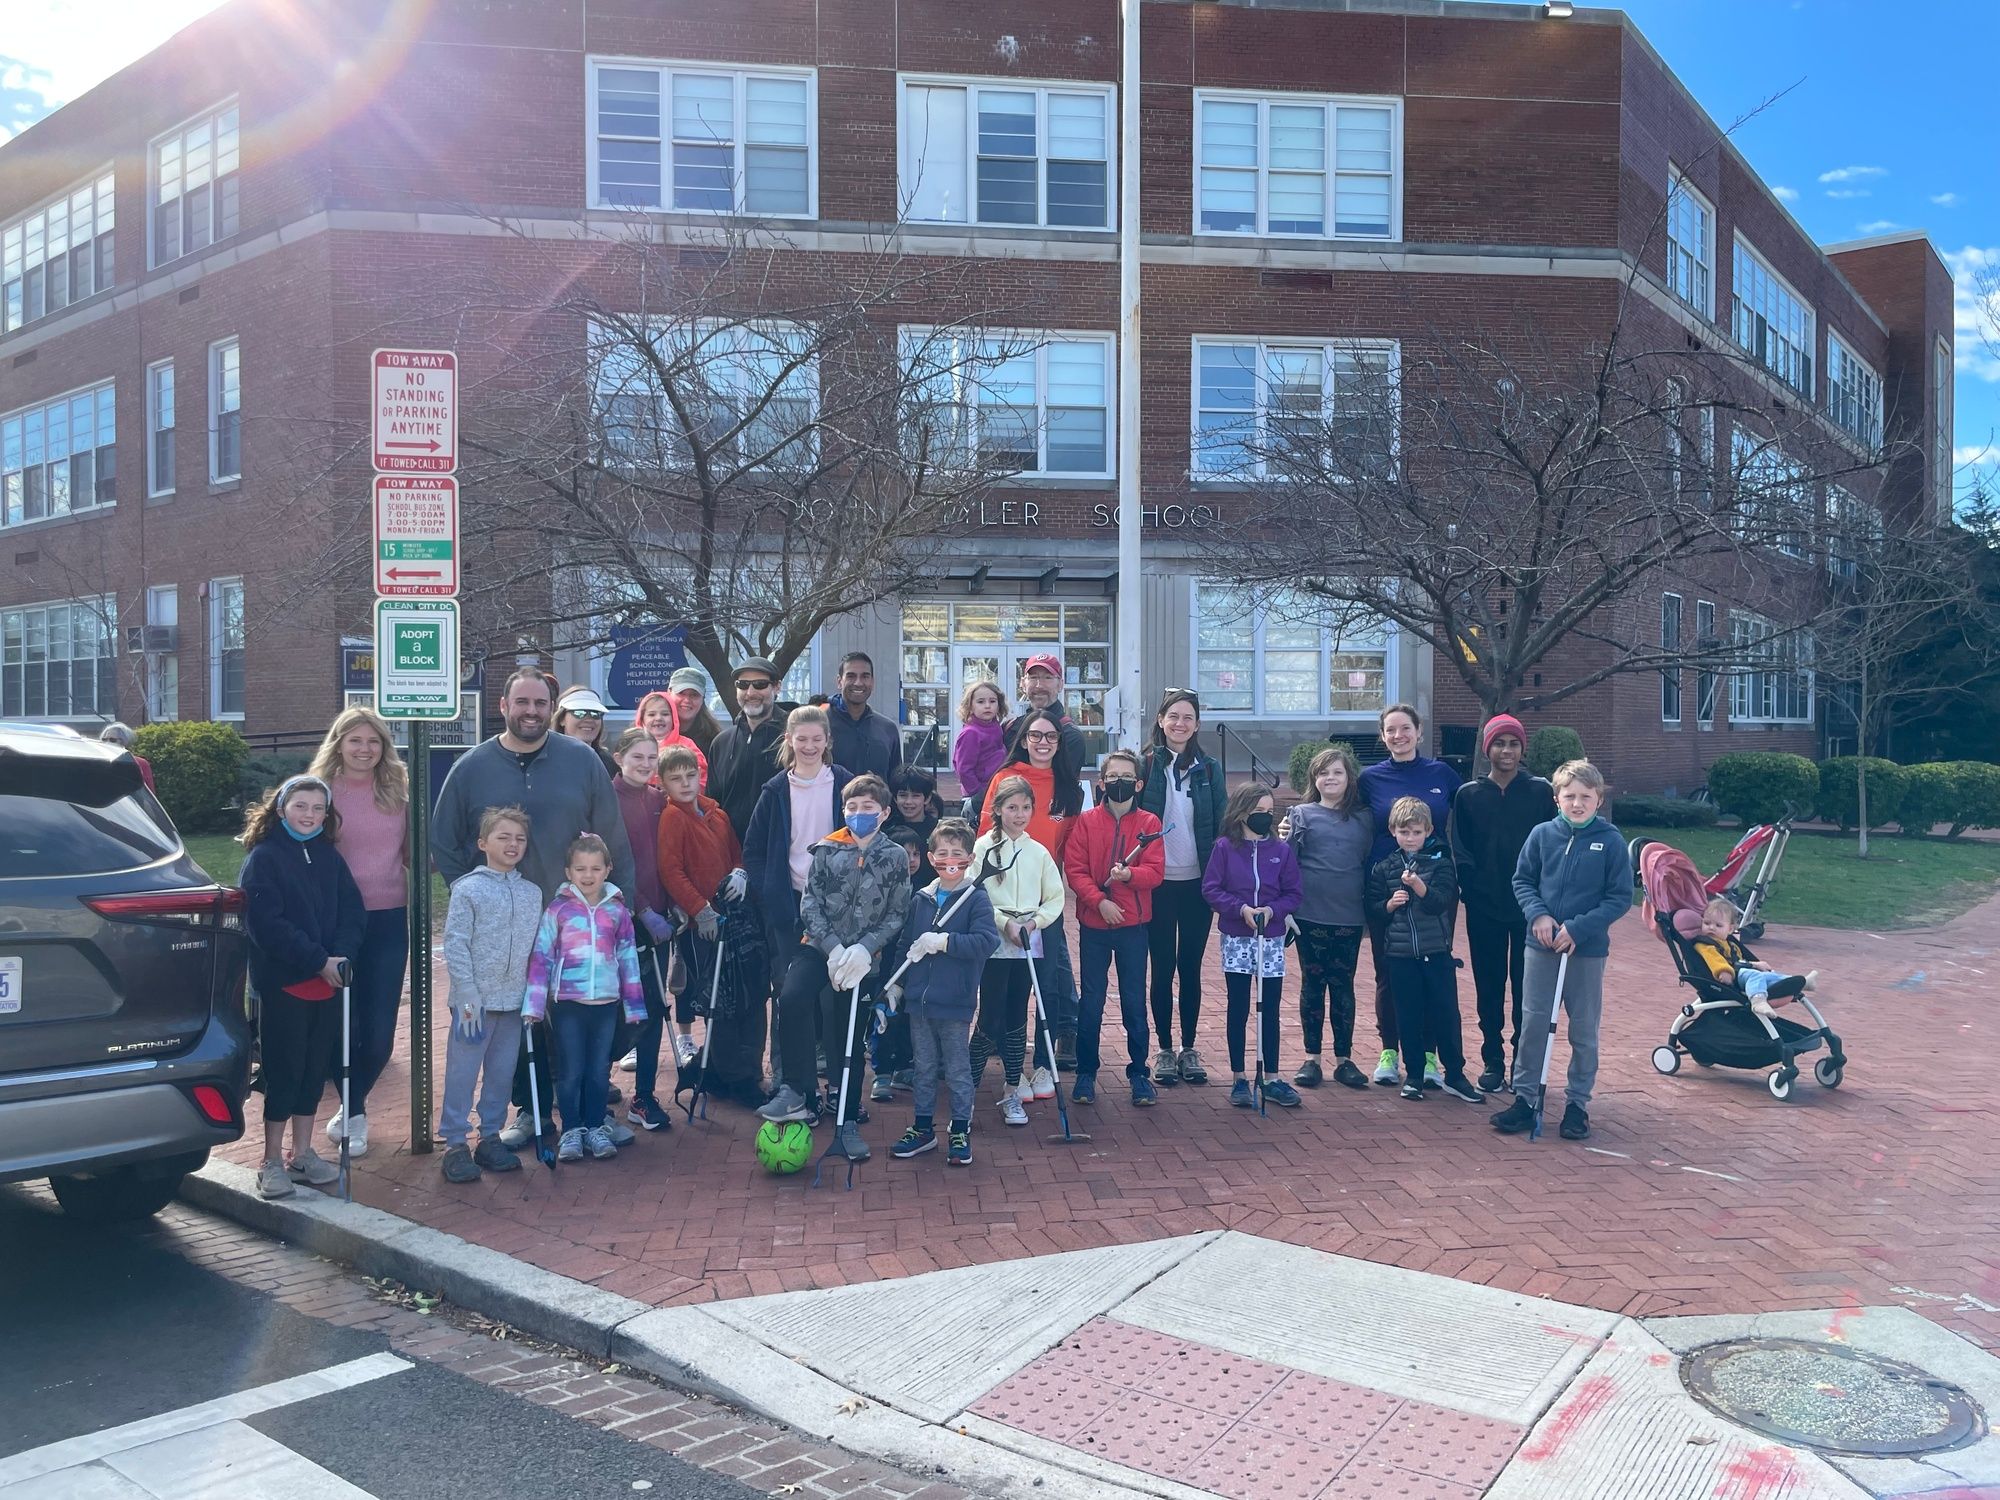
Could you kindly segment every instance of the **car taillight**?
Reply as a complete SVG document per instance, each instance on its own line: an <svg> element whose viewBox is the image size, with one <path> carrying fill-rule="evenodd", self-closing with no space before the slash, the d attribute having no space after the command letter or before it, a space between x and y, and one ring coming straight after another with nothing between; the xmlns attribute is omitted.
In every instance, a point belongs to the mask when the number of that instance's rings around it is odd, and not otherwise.
<svg viewBox="0 0 2000 1500"><path fill-rule="evenodd" d="M201 1112L211 1123L226 1126L234 1124L234 1115L228 1100L217 1087L209 1084L197 1084L191 1091L194 1101Z"/></svg>
<svg viewBox="0 0 2000 1500"><path fill-rule="evenodd" d="M83 904L110 920L240 930L244 900L241 890L221 887L204 887L180 890L86 897Z"/></svg>

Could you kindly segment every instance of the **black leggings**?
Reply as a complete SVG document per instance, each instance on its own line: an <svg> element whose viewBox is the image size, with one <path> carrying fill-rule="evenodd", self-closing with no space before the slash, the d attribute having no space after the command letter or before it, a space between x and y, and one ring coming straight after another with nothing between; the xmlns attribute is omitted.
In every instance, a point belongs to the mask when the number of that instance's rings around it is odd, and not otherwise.
<svg viewBox="0 0 2000 1500"><path fill-rule="evenodd" d="M1173 1051L1174 979L1179 975L1179 1019L1182 1051L1193 1047L1200 1009L1201 970L1214 916L1202 893L1200 878L1164 881L1155 889L1149 926L1150 1008L1161 1051Z"/></svg>
<svg viewBox="0 0 2000 1500"><path fill-rule="evenodd" d="M1224 972L1227 1002L1226 1025L1230 1066L1233 1073L1245 1073L1246 1033L1251 1001L1252 976L1246 973ZM1266 1076L1277 1072L1283 981L1282 976L1271 976L1261 980L1260 1019L1261 1048Z"/></svg>
<svg viewBox="0 0 2000 1500"><path fill-rule="evenodd" d="M1334 1055L1343 1061L1351 1056L1355 1015L1354 983L1363 928L1331 926L1300 920L1298 945L1303 979L1299 1004L1305 1052L1314 1058L1321 1053L1324 1023L1330 1009L1333 1028Z"/></svg>
<svg viewBox="0 0 2000 1500"><path fill-rule="evenodd" d="M970 1043L971 1075L976 1088L991 1057L999 1055L1006 1083L1013 1087L1021 1082L1026 1051L1028 1012L1032 990L1029 966L1035 960L989 958L980 979L978 1017Z"/></svg>

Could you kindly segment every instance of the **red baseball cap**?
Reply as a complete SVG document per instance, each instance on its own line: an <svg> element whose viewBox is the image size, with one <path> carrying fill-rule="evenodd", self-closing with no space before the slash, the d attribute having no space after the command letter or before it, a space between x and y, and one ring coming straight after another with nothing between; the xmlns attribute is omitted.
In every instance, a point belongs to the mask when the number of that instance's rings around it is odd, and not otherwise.
<svg viewBox="0 0 2000 1500"><path fill-rule="evenodd" d="M1037 671L1045 672L1061 681L1065 675L1060 657L1053 653L1041 653L1028 657L1022 667L1022 676Z"/></svg>

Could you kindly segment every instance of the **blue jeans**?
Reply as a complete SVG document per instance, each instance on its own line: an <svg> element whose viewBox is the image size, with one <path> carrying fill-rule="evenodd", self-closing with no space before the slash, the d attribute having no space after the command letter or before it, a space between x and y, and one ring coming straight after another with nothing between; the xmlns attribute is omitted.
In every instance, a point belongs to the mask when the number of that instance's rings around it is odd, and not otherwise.
<svg viewBox="0 0 2000 1500"><path fill-rule="evenodd" d="M366 1117L368 1094L385 1069L393 1051L409 955L407 907L366 912L363 938L356 954L352 955L350 1096L354 1116Z"/></svg>
<svg viewBox="0 0 2000 1500"><path fill-rule="evenodd" d="M608 1110L608 1085L613 1043L622 1009L618 1001L595 1003L557 1001L550 1007L549 1022L555 1036L554 1078L556 1111L564 1130L602 1126Z"/></svg>
<svg viewBox="0 0 2000 1500"><path fill-rule="evenodd" d="M1122 1022L1125 1030L1128 1061L1125 1069L1128 1080L1146 1076L1149 1050L1148 1004L1145 975L1151 937L1147 924L1130 922L1119 928L1079 927L1079 974L1080 1002L1076 1041L1076 1072L1079 1077L1095 1077L1101 1065L1100 1034L1107 997L1110 969L1115 961Z"/></svg>

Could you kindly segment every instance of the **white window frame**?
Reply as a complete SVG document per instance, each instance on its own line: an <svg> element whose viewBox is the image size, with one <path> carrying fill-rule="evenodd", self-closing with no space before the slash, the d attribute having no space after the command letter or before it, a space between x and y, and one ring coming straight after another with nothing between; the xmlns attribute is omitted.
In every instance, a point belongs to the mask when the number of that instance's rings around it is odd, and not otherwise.
<svg viewBox="0 0 2000 1500"><path fill-rule="evenodd" d="M224 653L228 648L224 636L226 624L225 593L232 589L236 592L238 643L235 648L245 659L243 696L247 707L247 596L241 575L210 579L206 607L208 635L207 644L209 691L208 699L209 719L218 721L241 722L246 716L244 706L230 712L223 709L225 680Z"/></svg>
<svg viewBox="0 0 2000 1500"><path fill-rule="evenodd" d="M1741 663L1730 673L1729 714L1731 725L1810 726L1816 721L1816 676L1810 635L1800 632L1785 632L1768 618L1748 611L1730 611L1730 642ZM1769 649L1759 650L1759 643L1769 641ZM1796 701L1802 685L1803 706Z"/></svg>
<svg viewBox="0 0 2000 1500"><path fill-rule="evenodd" d="M1772 526L1772 536L1762 544L1793 560L1807 558L1812 517L1811 496L1807 493L1804 466L1780 449L1773 440L1763 438L1740 425L1732 425L1731 478L1740 489L1747 474L1768 469L1770 474L1756 473L1750 480L1760 493L1755 495L1755 518ZM1739 528L1753 517L1744 510L1739 494L1736 515ZM1785 494L1786 476L1790 476L1790 495ZM1788 517L1794 524L1788 528L1782 524Z"/></svg>
<svg viewBox="0 0 2000 1500"><path fill-rule="evenodd" d="M146 238L148 267L155 269L214 247L240 230L241 105L238 98L231 97L192 115L149 140L147 148ZM174 176L179 183L172 201L179 203L190 190L186 185L185 138L189 131L208 126L210 157L207 180L195 188L211 187L209 237L203 245L189 249L183 228L172 254L164 254L159 235L159 215L162 208L162 147L179 140ZM237 209L237 224L230 228L222 199L232 197ZM222 146L224 121L235 115L227 149ZM231 186L228 195L222 191L226 179Z"/></svg>
<svg viewBox="0 0 2000 1500"><path fill-rule="evenodd" d="M1952 348L1945 338L1939 336L1933 345L1933 421L1931 467L1935 516L1941 522L1950 520L1955 511L1953 446L1954 428L1953 395L1955 372Z"/></svg>
<svg viewBox="0 0 2000 1500"><path fill-rule="evenodd" d="M1389 437L1389 462L1392 473L1400 464L1400 342L1392 339L1330 339L1248 335L1195 335L1191 342L1189 433L1189 475L1193 484L1237 484L1269 477L1263 460L1254 458L1247 469L1206 470L1202 467L1201 406L1202 398L1201 358L1204 347L1252 345L1257 352L1252 417L1253 443L1266 444L1271 410L1270 352L1301 349L1319 352L1322 358L1322 420L1331 415L1333 364L1336 353L1387 353L1385 376L1395 397L1396 419Z"/></svg>
<svg viewBox="0 0 2000 1500"><path fill-rule="evenodd" d="M1118 226L1119 197L1118 150L1119 117L1117 91L1112 85L1054 80L1021 80L990 76L914 73L897 75L898 208L908 222L1017 229L1047 228L1082 233L1114 232ZM980 160L977 95L985 92L1028 93L1035 95L1036 141L1036 217L1030 222L979 218L978 164ZM1050 225L1048 169L1050 163L1049 96L1092 97L1103 102L1105 113L1105 222L1098 225ZM911 121L910 94L913 88L960 89L966 94L964 155L965 213L955 218L918 217L910 208L919 190L920 142Z"/></svg>
<svg viewBox="0 0 2000 1500"><path fill-rule="evenodd" d="M1735 237L1732 270L1732 338L1767 372L1810 402L1816 396L1816 314L1812 306L1739 232ZM1754 298L1761 284L1773 294L1773 306L1767 309L1746 298L1746 291ZM1795 315L1794 326L1781 331L1775 315L1787 312L1781 303L1788 300ZM1760 317L1765 325L1764 351L1757 348L1756 321ZM1804 382L1791 378L1786 370L1796 362Z"/></svg>
<svg viewBox="0 0 2000 1500"><path fill-rule="evenodd" d="M1713 320L1715 304L1715 236L1716 216L1713 204L1670 165L1666 220L1666 277L1668 288L1685 304L1708 320ZM1691 247L1677 234L1676 201L1685 199L1699 211L1700 245ZM1692 262L1695 274L1682 274L1682 261ZM1690 294L1699 290L1700 296Z"/></svg>
<svg viewBox="0 0 2000 1500"><path fill-rule="evenodd" d="M0 333L9 333L115 286L116 188L114 164L109 162L0 228ZM90 268L91 291L77 293L77 251L86 245L89 251L82 263ZM58 305L50 304L51 267L63 263L64 300ZM79 245L76 225L87 216L91 231ZM30 277L39 268L38 297L29 299ZM39 310L29 316L29 301L39 302ZM60 249L51 243L60 237Z"/></svg>
<svg viewBox="0 0 2000 1500"><path fill-rule="evenodd" d="M1118 358L1115 335L1099 330L1057 329L1038 330L984 329L972 336L1002 352L1015 351L1023 358L1032 354L1035 364L1035 436L1039 466L1015 471L1008 479L1109 479L1117 473ZM1050 401L1049 353L1052 346L1073 344L1098 347L1103 353L1105 380L1105 465L1098 470L1060 470L1047 467ZM942 373L959 388L956 398L970 410L973 429L968 440L978 442L977 418L984 377L995 369L994 356L961 350ZM898 327L898 356L907 372L912 339L921 345L930 340L959 340L949 331L918 324Z"/></svg>
<svg viewBox="0 0 2000 1500"><path fill-rule="evenodd" d="M1718 674L1712 666L1701 666L1696 669L1695 694L1695 716L1698 729L1711 732L1715 725L1715 712L1718 693ZM1698 649L1706 651L1711 650L1710 642L1715 640L1716 605L1712 600L1696 599L1694 621L1695 638ZM1706 629L1702 626L1705 617Z"/></svg>
<svg viewBox="0 0 2000 1500"><path fill-rule="evenodd" d="M1403 100L1398 96L1344 95L1263 90L1195 89L1190 153L1192 160L1192 233L1240 239L1255 238L1353 241L1363 243L1399 243L1403 238L1402 211L1406 175ZM1269 230L1269 113L1272 106L1323 107L1327 112L1327 149L1321 173L1324 177L1322 233L1316 234ZM1210 101L1257 104L1257 162L1253 168L1219 168L1255 172L1256 225L1248 229L1207 229L1202 225L1203 110ZM1338 164L1337 110L1342 107L1388 109L1390 116L1389 221L1386 234L1340 234L1336 221ZM1356 175L1382 176L1373 169L1351 169Z"/></svg>
<svg viewBox="0 0 2000 1500"><path fill-rule="evenodd" d="M1855 352L1851 345L1829 327L1827 335L1826 380L1826 410L1836 426L1872 452L1880 445L1883 416L1883 387L1881 375Z"/></svg>
<svg viewBox="0 0 2000 1500"><path fill-rule="evenodd" d="M714 62L593 54L586 57L585 159L587 200L593 210L625 213L689 215L709 219L736 217L804 222L818 219L818 178L820 163L817 69L808 67L719 65ZM640 205L606 201L601 189L599 151L599 71L604 68L656 71L660 80L660 204ZM745 100L747 82L753 78L804 81L806 126L806 208L797 214L750 210L745 206L747 189L746 154L748 149ZM733 81L732 208L722 209L674 206L672 81L675 74L728 78Z"/></svg>
<svg viewBox="0 0 2000 1500"><path fill-rule="evenodd" d="M115 594L31 602L0 608L0 717L29 722L66 722L83 719L114 719L117 695ZM83 620L102 648L92 656L67 655L59 659L66 664L87 660L97 664L93 669L93 708L59 713L26 711L29 668L42 667L43 707L47 709L47 668L56 660L51 649L52 611L67 611L64 627L73 649ZM38 660L29 660L27 643L28 615L41 614L41 653ZM8 699L10 678L15 700Z"/></svg>
<svg viewBox="0 0 2000 1500"><path fill-rule="evenodd" d="M146 716L149 722L177 720L179 716L179 656L177 644L175 650L157 650L147 647L143 654ZM146 588L144 604L146 629L171 628L178 632L178 590L176 585L157 585Z"/></svg>
<svg viewBox="0 0 2000 1500"><path fill-rule="evenodd" d="M114 380L102 380L0 414L0 530L11 530L79 514L110 512L116 506L116 389ZM92 438L100 436L107 412L112 422L111 442L93 442L86 448L77 448L74 404L80 400L89 401ZM30 471L41 470L39 485L42 514L31 517L25 513ZM101 479L98 455L110 450L113 492L111 499L98 499ZM80 504L76 458L87 455L91 460L87 498ZM53 456L51 434L60 425L67 448L60 457ZM61 487L62 507L56 509L58 481ZM60 476L52 472L58 464L64 466Z"/></svg>
<svg viewBox="0 0 2000 1500"><path fill-rule="evenodd" d="M242 475L242 365L240 336L233 336L210 343L207 356L207 400L208 468L209 484L216 486L240 482ZM221 418L226 415L235 417L235 468L227 473L222 470ZM224 408L224 350L234 350L236 383L233 407Z"/></svg>
<svg viewBox="0 0 2000 1500"><path fill-rule="evenodd" d="M1661 644L1663 652L1678 652L1684 649L1685 635L1684 598L1679 592L1665 591L1661 598ZM1661 718L1664 725L1679 729L1683 721L1681 666L1671 662L1661 668Z"/></svg>
<svg viewBox="0 0 2000 1500"><path fill-rule="evenodd" d="M146 459L147 493L150 499L169 496L175 492L177 473L177 439L178 395L174 362L171 358L150 363L146 370ZM165 436L165 482L162 484L160 439ZM162 376L166 386L166 400L161 400ZM165 423L161 421L163 405L167 416Z"/></svg>
<svg viewBox="0 0 2000 1500"><path fill-rule="evenodd" d="M1279 645L1266 647L1266 630L1271 612L1269 605L1257 605L1251 632L1253 706L1248 709L1216 707L1211 693L1204 697L1203 715L1223 720L1338 721L1372 724L1382 708L1398 697L1402 635L1392 622L1383 621L1383 702L1369 709L1334 709L1329 706L1332 657L1342 654L1374 654L1374 646L1343 649L1334 629L1319 626L1317 685L1320 694L1318 706L1307 710L1273 710L1266 708L1266 652L1295 652L1312 648ZM1201 688L1201 653L1233 649L1201 645L1203 587L1228 588L1226 581L1196 577L1191 582L1189 637L1191 683Z"/></svg>

